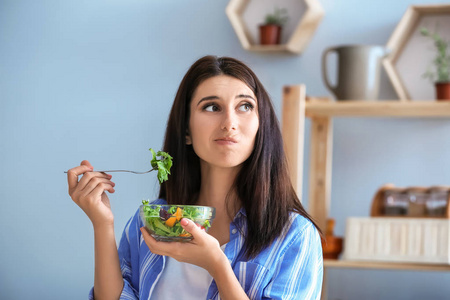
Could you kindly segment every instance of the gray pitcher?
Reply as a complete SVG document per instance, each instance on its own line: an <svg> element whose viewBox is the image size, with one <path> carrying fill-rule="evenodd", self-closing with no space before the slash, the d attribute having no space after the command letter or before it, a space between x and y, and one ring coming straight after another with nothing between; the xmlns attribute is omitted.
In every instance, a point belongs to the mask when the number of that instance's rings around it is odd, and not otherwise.
<svg viewBox="0 0 450 300"><path fill-rule="evenodd" d="M322 56L322 75L326 86L335 96L339 100L374 100L378 99L379 83L381 60L387 53L386 49L381 46L357 45L346 45L348 46L333 47L326 49ZM327 56L332 52L336 52L338 60L337 66L338 72L337 82L336 86L332 86L328 80L327 65Z"/></svg>

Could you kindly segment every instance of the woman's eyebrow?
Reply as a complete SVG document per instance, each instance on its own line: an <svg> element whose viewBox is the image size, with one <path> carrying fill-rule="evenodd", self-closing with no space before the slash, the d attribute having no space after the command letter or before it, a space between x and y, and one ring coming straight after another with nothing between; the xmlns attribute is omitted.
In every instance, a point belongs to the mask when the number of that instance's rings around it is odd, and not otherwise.
<svg viewBox="0 0 450 300"><path fill-rule="evenodd" d="M252 96L245 94L240 94L235 97L237 98L249 98L255 101L256 103L256 101Z"/></svg>
<svg viewBox="0 0 450 300"><path fill-rule="evenodd" d="M221 99L217 96L211 95L213 96L207 96L202 98L198 101L197 106L199 106L202 102L212 100L216 100ZM250 95L244 94L240 94L235 97L236 99L243 98L249 98L256 102L256 100Z"/></svg>
<svg viewBox="0 0 450 300"><path fill-rule="evenodd" d="M197 106L201 104L199 103L205 102L203 101L216 100L220 98L217 96L206 96L208 97L204 97L199 100L197 104Z"/></svg>

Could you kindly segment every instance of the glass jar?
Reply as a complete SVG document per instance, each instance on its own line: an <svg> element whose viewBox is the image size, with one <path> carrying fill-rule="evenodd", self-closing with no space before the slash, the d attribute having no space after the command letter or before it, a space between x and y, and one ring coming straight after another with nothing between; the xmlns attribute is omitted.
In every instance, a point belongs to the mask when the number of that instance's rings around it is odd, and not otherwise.
<svg viewBox="0 0 450 300"><path fill-rule="evenodd" d="M446 215L449 198L449 187L441 186L434 186L429 188L429 197L426 202L426 211L428 216L433 217L445 217Z"/></svg>
<svg viewBox="0 0 450 300"><path fill-rule="evenodd" d="M403 189L397 188L393 188L385 191L384 196L383 214L387 216L401 216L406 215L408 210L409 200L408 196Z"/></svg>
<svg viewBox="0 0 450 300"><path fill-rule="evenodd" d="M427 188L421 187L412 187L407 190L407 192L409 200L409 204L408 211L407 215L411 217L422 217L426 216L426 202L429 197L428 190Z"/></svg>

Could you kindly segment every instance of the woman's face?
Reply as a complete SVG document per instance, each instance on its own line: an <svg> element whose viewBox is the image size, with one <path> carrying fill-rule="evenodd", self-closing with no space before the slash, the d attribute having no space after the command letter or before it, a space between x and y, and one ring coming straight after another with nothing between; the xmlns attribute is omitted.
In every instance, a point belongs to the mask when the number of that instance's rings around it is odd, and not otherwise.
<svg viewBox="0 0 450 300"><path fill-rule="evenodd" d="M254 146L256 134L259 128L258 105L257 99L251 89L243 82L233 77L225 75L218 75L205 80L196 89L191 99L189 129L186 139L187 144L192 144L194 150L202 162L212 166L229 168L241 165L252 153Z"/></svg>

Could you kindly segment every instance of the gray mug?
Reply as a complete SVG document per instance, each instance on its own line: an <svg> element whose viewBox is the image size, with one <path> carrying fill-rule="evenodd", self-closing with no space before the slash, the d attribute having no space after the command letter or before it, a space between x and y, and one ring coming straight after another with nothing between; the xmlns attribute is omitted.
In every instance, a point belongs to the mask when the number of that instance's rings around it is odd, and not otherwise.
<svg viewBox="0 0 450 300"><path fill-rule="evenodd" d="M339 100L378 100L379 82L381 63L382 58L386 56L388 52L383 46L355 45L347 45L338 47L330 47L323 52L322 59L322 74L324 82L327 87L335 96ZM327 56L332 52L337 53L338 66L337 64L338 72L337 82L335 86L331 85L328 79L327 66Z"/></svg>

